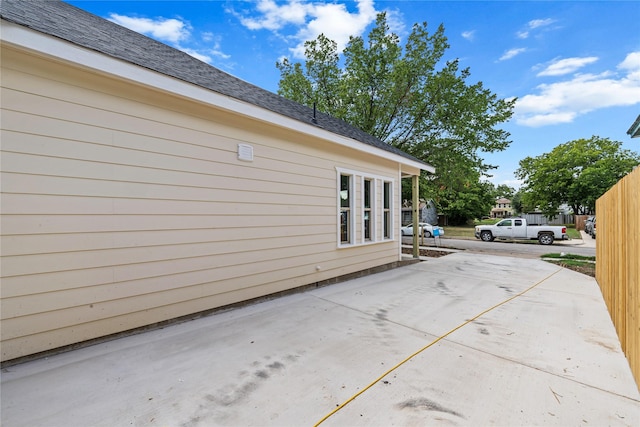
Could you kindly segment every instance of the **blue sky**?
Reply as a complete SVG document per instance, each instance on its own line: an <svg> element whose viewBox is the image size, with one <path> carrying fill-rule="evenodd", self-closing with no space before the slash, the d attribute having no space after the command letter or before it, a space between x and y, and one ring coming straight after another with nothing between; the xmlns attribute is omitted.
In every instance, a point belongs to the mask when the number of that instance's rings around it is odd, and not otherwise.
<svg viewBox="0 0 640 427"><path fill-rule="evenodd" d="M276 92L280 75L274 64L282 58L303 62L303 43L322 32L343 48L350 36L367 35L378 12L386 11L391 28L404 41L414 23L427 21L431 33L442 23L450 45L444 60L459 58L461 67L470 67L469 85L478 81L502 98L518 97L514 117L502 127L511 133L511 146L503 152L484 155L487 162L498 166L490 180L495 183L519 187L513 173L518 167L518 161L527 156L538 156L565 142L594 135L624 142L624 148L640 153L640 139L630 139L626 132L640 113L640 1L394 1L364 0L352 1L336 0L332 2L291 0L224 1L214 0L185 1L155 0L125 1L84 1L68 0L71 4L178 48L218 68L268 90Z"/></svg>

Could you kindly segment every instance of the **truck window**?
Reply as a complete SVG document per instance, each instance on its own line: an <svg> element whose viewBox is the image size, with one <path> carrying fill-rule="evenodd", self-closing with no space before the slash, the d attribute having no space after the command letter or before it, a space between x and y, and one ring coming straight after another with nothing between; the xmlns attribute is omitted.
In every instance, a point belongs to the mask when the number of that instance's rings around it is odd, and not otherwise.
<svg viewBox="0 0 640 427"><path fill-rule="evenodd" d="M515 222L515 224L513 225L517 226L521 226L523 225L522 220L514 220Z"/></svg>
<svg viewBox="0 0 640 427"><path fill-rule="evenodd" d="M501 227L504 226L510 226L512 225L511 220L504 220L499 223L496 225Z"/></svg>

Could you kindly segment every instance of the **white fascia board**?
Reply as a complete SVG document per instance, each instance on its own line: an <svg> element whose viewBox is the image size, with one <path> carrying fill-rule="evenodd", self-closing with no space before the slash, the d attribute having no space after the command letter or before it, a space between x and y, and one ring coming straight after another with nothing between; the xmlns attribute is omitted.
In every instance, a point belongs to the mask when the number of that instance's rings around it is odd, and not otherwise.
<svg viewBox="0 0 640 427"><path fill-rule="evenodd" d="M231 112L329 141L338 145L394 161L403 165L434 173L433 167L349 138L312 126L260 107L140 66L124 61L27 28L7 21L3 20L0 41L5 44L32 51L43 56L70 63L104 74L127 80L132 82L220 108Z"/></svg>

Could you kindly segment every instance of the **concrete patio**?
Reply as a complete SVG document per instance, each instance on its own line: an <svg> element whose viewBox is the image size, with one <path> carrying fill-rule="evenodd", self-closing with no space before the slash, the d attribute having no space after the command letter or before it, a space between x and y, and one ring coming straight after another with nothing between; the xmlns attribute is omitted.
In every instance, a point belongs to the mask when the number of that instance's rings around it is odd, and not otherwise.
<svg viewBox="0 0 640 427"><path fill-rule="evenodd" d="M346 282L219 313L210 316L5 368L1 380L1 424L8 427L30 426L311 426L324 419L322 426L501 425L640 426L640 395L594 279L539 260L458 253Z"/></svg>

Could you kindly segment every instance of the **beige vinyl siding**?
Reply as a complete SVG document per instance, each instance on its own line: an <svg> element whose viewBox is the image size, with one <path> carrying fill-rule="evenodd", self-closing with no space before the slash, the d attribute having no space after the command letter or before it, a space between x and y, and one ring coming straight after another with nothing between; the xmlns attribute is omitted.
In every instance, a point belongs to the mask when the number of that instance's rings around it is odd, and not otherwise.
<svg viewBox="0 0 640 427"><path fill-rule="evenodd" d="M338 219L336 167L349 168L394 181L394 196L400 194L399 167L396 163L205 105L2 47L1 270L2 361L312 283L398 260L398 240L338 249L337 233ZM382 236L382 181L376 181L376 236ZM237 148L241 142L254 147L254 162L238 161ZM361 240L361 201L356 191L356 242ZM399 200L394 200L394 228L399 227Z"/></svg>

